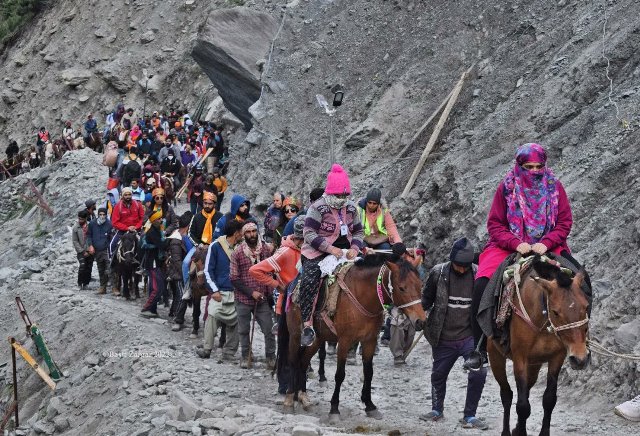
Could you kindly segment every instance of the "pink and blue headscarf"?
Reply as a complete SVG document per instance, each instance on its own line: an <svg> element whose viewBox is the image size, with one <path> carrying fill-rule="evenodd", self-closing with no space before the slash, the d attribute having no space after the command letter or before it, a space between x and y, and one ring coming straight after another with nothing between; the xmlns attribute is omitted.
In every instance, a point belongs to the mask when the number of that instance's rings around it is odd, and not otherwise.
<svg viewBox="0 0 640 436"><path fill-rule="evenodd" d="M533 244L538 242L555 227L558 215L558 200L557 179L551 170L546 167L547 154L541 144L529 143L519 147L515 156L516 162L513 169L509 171L503 180L504 192L507 205L507 218L511 232L525 242ZM544 166L540 169L530 170L524 169L522 165L529 162L539 163Z"/></svg>

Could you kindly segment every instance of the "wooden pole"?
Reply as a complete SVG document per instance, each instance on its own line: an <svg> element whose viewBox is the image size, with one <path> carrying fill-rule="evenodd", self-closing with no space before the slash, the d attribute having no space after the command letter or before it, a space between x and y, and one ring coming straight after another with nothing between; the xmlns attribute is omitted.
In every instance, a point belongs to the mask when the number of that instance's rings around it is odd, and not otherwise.
<svg viewBox="0 0 640 436"><path fill-rule="evenodd" d="M473 66L471 68L464 72L452 92L449 100L421 156L419 161L410 177L410 178L401 195L402 198L406 198L414 184L426 161L426 160L433 149L441 131L461 91L465 78Z"/></svg>
<svg viewBox="0 0 640 436"><path fill-rule="evenodd" d="M452 96L453 90L452 90L431 115L423 124L418 130L416 134L414 135L410 141L401 151L398 155L397 159L404 157L409 148L414 144L417 139L423 132L433 120L441 111L445 106Z"/></svg>

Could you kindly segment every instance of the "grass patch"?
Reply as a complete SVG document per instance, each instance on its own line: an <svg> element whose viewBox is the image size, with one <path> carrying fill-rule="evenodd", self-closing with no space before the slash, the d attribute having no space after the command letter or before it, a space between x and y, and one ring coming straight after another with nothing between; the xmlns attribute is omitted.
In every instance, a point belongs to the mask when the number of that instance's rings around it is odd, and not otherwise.
<svg viewBox="0 0 640 436"><path fill-rule="evenodd" d="M2 45L24 26L31 21L40 10L42 10L46 0L0 0L0 45Z"/></svg>

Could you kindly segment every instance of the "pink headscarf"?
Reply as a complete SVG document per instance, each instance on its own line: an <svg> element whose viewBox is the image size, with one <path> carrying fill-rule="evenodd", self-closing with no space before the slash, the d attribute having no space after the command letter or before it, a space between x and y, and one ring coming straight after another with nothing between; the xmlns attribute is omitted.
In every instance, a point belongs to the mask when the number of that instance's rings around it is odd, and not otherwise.
<svg viewBox="0 0 640 436"><path fill-rule="evenodd" d="M504 192L507 205L507 218L511 232L517 236L523 241L531 244L539 242L545 235L555 227L558 215L558 191L556 185L556 178L552 171L546 167L547 154L543 147L534 143L528 143L519 147L515 157L516 163L513 169L509 171L503 180ZM539 163L545 166L541 169L531 170L524 169L522 165L529 162Z"/></svg>

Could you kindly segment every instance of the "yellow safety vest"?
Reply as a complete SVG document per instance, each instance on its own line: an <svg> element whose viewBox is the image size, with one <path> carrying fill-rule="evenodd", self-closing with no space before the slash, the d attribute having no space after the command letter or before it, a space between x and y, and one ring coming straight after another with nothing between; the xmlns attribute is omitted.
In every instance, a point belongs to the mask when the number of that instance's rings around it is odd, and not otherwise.
<svg viewBox="0 0 640 436"><path fill-rule="evenodd" d="M365 237L372 235L372 230L366 216L366 205L365 208L360 208L360 218L362 223L364 227L364 233ZM384 208L383 213L379 214L376 220L376 225L380 233L380 234L387 235L387 231L384 225L384 217L388 210Z"/></svg>

